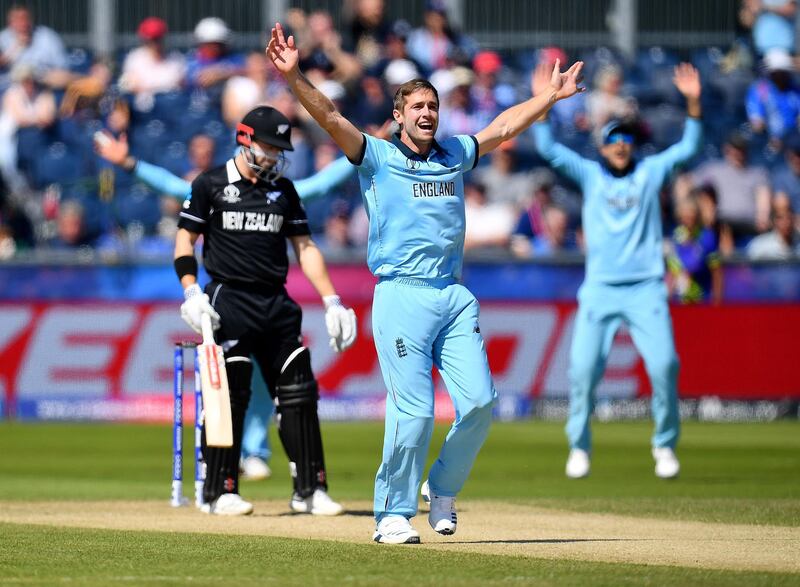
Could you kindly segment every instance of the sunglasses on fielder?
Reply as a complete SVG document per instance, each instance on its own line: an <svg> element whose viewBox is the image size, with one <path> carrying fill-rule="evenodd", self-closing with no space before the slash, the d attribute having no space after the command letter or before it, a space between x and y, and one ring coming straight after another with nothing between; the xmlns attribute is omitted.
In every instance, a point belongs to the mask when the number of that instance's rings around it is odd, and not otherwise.
<svg viewBox="0 0 800 587"><path fill-rule="evenodd" d="M613 144L622 143L632 145L634 144L634 139L633 135L629 134L621 133L614 133L607 138L605 142L606 145Z"/></svg>

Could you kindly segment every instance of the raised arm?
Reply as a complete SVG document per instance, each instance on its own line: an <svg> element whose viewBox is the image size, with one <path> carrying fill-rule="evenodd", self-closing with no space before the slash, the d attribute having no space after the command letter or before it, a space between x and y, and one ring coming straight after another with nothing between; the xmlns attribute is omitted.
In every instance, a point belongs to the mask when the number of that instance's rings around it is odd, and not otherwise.
<svg viewBox="0 0 800 587"><path fill-rule="evenodd" d="M119 138L115 138L109 132L99 131L94 136L94 144L96 152L99 156L113 164L118 165L155 190L182 200L186 198L191 192L191 184L164 168L137 159L130 155L126 135L122 134Z"/></svg>
<svg viewBox="0 0 800 587"><path fill-rule="evenodd" d="M475 135L479 146L478 156L484 155L492 151L503 142L516 136L525 130L536 120L547 113L556 101L564 99L585 90L578 86L583 62L576 62L563 74L560 70L560 61L556 60L547 86L542 88L540 92L535 92L533 97L502 112L484 129Z"/></svg>
<svg viewBox="0 0 800 587"><path fill-rule="evenodd" d="M329 191L334 189L344 182L353 175L354 167L344 156L339 158L308 178L294 181L295 188L301 200L305 202L312 201L326 195Z"/></svg>
<svg viewBox="0 0 800 587"><path fill-rule="evenodd" d="M299 70L299 53L292 35L286 39L280 23L275 24L266 51L267 56L286 80L288 85L303 106L316 121L332 138L350 160L358 160L362 152L365 140L361 132L336 109L332 102L319 91Z"/></svg>
<svg viewBox="0 0 800 587"><path fill-rule="evenodd" d="M702 144L701 106L700 99L702 87L698 71L690 63L682 63L675 67L673 81L678 90L687 99L687 119L681 140L655 157L666 165L669 170L686 162L699 152Z"/></svg>

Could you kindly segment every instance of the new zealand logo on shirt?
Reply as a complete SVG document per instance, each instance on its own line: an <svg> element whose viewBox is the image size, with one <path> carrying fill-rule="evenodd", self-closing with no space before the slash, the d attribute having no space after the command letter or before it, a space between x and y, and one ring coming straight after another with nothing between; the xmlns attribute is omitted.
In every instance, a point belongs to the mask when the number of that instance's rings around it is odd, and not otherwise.
<svg viewBox="0 0 800 587"><path fill-rule="evenodd" d="M272 204L276 202L278 198L282 195L282 192L278 191L271 191L265 193L266 198L270 204Z"/></svg>
<svg viewBox="0 0 800 587"><path fill-rule="evenodd" d="M230 204L237 203L241 201L239 189L235 185L229 184L224 188L223 192L224 194L222 198L225 202Z"/></svg>

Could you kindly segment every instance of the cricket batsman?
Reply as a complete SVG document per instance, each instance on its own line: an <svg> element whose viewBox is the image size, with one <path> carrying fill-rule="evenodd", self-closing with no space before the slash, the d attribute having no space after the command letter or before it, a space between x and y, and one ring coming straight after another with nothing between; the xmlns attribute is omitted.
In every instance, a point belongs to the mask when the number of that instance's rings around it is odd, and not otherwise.
<svg viewBox="0 0 800 587"><path fill-rule="evenodd" d="M543 119L534 125L536 146L540 154L559 172L580 186L583 196L582 218L587 250L586 277L578 293L579 308L575 320L569 367L570 403L566 432L570 449L565 474L571 478L586 477L590 471L591 439L590 420L594 407L595 389L602 377L615 333L623 322L627 325L635 345L643 358L652 387L652 413L655 423L652 446L656 475L661 478L675 478L681 468L674 451L680 432L677 392L678 358L675 350L665 282L659 192L675 167L684 163L697 153L701 145L701 82L697 70L685 62L674 69L674 84L687 101L687 118L681 141L661 153L638 160L634 158L636 129L619 121L611 121L602 129L601 162L587 160L554 140L549 124ZM547 72L541 66L534 74L533 89L547 87Z"/></svg>
<svg viewBox="0 0 800 587"><path fill-rule="evenodd" d="M556 102L578 93L577 80L583 63L578 62L562 75L557 61L547 84L538 95L503 112L476 136L454 136L438 142L434 139L439 121L439 101L436 89L426 80L415 79L402 84L395 94L393 116L401 129L390 142L365 135L335 109L333 104L303 76L298 65L298 50L291 35L286 39L279 23L274 26L266 53L304 107L358 168L363 199L369 216L368 266L379 279L374 292L372 319L374 340L387 390L383 457L376 476L374 502L376 529L373 538L378 543L419 543L421 539L408 520L417 514L417 497L433 428L434 392L431 371L435 364L442 375L456 410L456 418L422 489L431 502L429 522L434 531L447 536L456 532L455 498L463 486L489 430L496 395L478 322L479 303L461 283L465 222L462 174L473 168L481 157L526 129Z"/></svg>

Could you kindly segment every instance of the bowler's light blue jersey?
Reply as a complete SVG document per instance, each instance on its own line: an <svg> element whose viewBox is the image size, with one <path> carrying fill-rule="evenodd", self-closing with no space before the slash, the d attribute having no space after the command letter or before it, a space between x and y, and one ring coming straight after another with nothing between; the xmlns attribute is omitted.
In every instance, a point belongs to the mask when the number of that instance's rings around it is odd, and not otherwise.
<svg viewBox="0 0 800 587"><path fill-rule="evenodd" d="M427 279L450 278L458 280L462 273L465 222L463 185L463 173L472 169L478 161L478 141L472 136L455 136L434 144L427 158L421 157L402 143L397 135L390 142L365 135L364 150L360 160L352 162L358 167L362 195L369 218L368 265L373 274L380 277L397 276Z"/></svg>
<svg viewBox="0 0 800 587"><path fill-rule="evenodd" d="M662 152L645 158L637 164L632 172L622 177L616 177L601 163L583 158L566 147L554 141L549 123L534 124L536 146L541 156L558 171L578 184L583 194L582 220L587 249L586 282L617 283L630 282L664 276L664 266L662 240L662 229L659 193L664 183L676 166L685 162L697 153L701 145L702 128L699 120L688 118L681 141Z"/></svg>

